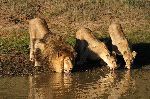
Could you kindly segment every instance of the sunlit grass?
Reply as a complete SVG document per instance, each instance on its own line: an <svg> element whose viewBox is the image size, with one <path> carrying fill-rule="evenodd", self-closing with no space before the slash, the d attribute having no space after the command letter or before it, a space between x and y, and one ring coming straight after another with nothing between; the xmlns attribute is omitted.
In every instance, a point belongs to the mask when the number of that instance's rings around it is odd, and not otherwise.
<svg viewBox="0 0 150 99"><path fill-rule="evenodd" d="M70 1L64 0L40 0L36 2L32 0L2 0L1 2L0 0L1 6L1 13L2 17L0 20L1 20L5 19L6 23L10 23L11 25L18 24L26 24L27 27L28 25L27 19L31 19L35 17L43 17L47 22L51 31L53 32L71 35L66 38L66 42L73 46L75 46L75 34L76 30L83 26L84 26L93 30L94 34L97 38L104 39L104 40L103 41L107 43L107 41L109 38L109 36L107 32L108 31L108 27L112 19L118 18L122 24L124 29L125 29L126 35L129 40L132 43L150 43L150 39L149 24L148 22L150 18L149 11L149 7L150 3L149 0L68 0ZM7 54L8 53L12 53L17 52L28 54L29 52L29 35L27 31L28 30L21 30L19 31L8 31L11 32L8 36L4 38L0 38L0 54L3 53ZM9 24L8 24L4 26L9 26ZM22 34L20 35L18 37L18 34ZM1 34L3 35L2 31ZM143 31L146 30L148 31Z"/></svg>
<svg viewBox="0 0 150 99"><path fill-rule="evenodd" d="M132 44L141 43L150 43L150 32L144 31L134 31L136 32L127 33L126 35L130 42L134 43Z"/></svg>

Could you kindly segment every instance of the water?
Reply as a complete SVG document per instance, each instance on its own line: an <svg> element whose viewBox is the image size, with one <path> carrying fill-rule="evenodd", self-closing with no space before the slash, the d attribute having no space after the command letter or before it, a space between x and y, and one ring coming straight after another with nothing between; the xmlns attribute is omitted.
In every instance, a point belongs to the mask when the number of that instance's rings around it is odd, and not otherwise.
<svg viewBox="0 0 150 99"><path fill-rule="evenodd" d="M58 73L46 74L37 75L25 77L1 77L0 80L0 99L150 99L150 68L136 69L130 71L126 70L117 70L114 72L109 72L111 71L105 69L97 68L98 69L91 70L84 72L76 72L69 75L61 74Z"/></svg>

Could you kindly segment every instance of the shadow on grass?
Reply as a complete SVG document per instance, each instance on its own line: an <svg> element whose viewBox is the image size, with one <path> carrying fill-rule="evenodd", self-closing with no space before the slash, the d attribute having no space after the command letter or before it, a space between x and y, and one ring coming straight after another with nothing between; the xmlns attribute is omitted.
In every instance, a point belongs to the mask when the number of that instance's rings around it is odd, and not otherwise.
<svg viewBox="0 0 150 99"><path fill-rule="evenodd" d="M133 69L134 68L140 68L144 66L150 65L150 43L135 43L137 44L132 44L132 50L136 51L137 53L137 55L134 61ZM111 39L108 37L103 38L99 39L99 40L104 42L107 46L110 51L112 51L112 46ZM125 63L122 57L118 56L117 57L118 63L121 63L121 65L125 65Z"/></svg>
<svg viewBox="0 0 150 99"><path fill-rule="evenodd" d="M90 49L88 47L89 45L87 41L83 40L78 40L77 38L76 45L75 49L77 53L77 56L75 60L75 65L72 71L74 72L78 71L83 72L89 70L91 70L98 67L101 67L101 63L99 62L102 61L98 58L93 59L90 57L97 57L98 55Z"/></svg>
<svg viewBox="0 0 150 99"><path fill-rule="evenodd" d="M146 65L150 65L150 43L136 43L138 44L134 44L132 45L133 51L134 49L137 53L137 55L135 59L135 63L134 61L136 67L139 68Z"/></svg>

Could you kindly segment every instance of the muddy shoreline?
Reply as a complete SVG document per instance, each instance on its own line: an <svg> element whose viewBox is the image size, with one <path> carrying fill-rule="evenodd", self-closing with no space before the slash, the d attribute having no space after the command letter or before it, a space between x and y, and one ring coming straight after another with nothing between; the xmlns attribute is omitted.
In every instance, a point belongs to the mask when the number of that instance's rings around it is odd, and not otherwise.
<svg viewBox="0 0 150 99"><path fill-rule="evenodd" d="M0 55L0 76L23 76L37 74L47 72L49 71L45 68L37 68L39 69L34 68L33 63L29 61L29 55L19 54L4 54Z"/></svg>

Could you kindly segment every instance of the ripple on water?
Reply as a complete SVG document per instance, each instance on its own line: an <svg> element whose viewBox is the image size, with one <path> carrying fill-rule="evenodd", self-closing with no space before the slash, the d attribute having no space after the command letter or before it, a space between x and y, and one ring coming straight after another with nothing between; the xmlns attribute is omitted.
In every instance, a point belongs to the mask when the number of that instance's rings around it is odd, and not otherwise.
<svg viewBox="0 0 150 99"><path fill-rule="evenodd" d="M117 99L122 98L127 99L135 99L139 98L146 99L150 99L150 79L149 74L150 76L150 70L148 69L135 69L130 71L126 70L116 70L115 72L111 72L108 70L102 70L98 68L96 69L91 71L81 72L76 72L68 75L56 73L47 74L35 75L27 77L6 77L0 78L0 98L8 98L14 99L22 97L24 99L28 98L29 99L57 99L59 98L64 99L68 98L73 99L83 99L100 98Z"/></svg>

